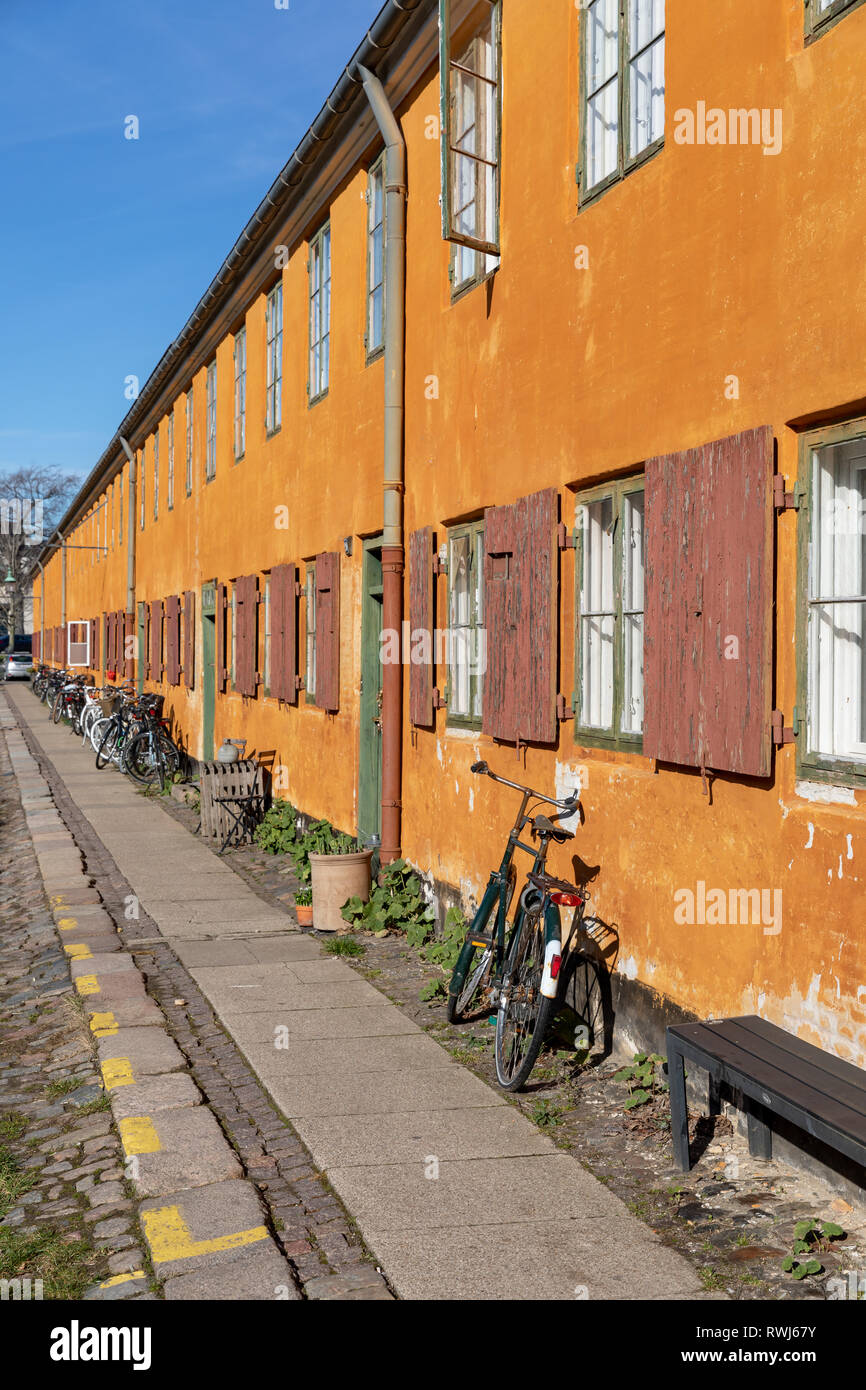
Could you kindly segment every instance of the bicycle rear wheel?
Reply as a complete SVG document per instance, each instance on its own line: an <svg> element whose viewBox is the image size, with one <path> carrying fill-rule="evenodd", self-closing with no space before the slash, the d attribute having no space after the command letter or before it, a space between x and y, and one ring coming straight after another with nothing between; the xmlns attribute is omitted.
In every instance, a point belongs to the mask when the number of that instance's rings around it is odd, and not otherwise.
<svg viewBox="0 0 866 1390"><path fill-rule="evenodd" d="M545 955L545 924L542 903L527 911L516 931L510 948L497 1016L495 1047L495 1059L497 1078L501 1088L511 1091L520 1089L531 1073L555 1010L556 1001L541 994Z"/></svg>
<svg viewBox="0 0 866 1390"><path fill-rule="evenodd" d="M100 770L107 766L109 762L113 761L116 752L119 730L118 726L114 720L109 720L98 745L96 756L96 767Z"/></svg>
<svg viewBox="0 0 866 1390"><path fill-rule="evenodd" d="M164 753L159 738L146 729L133 737L123 755L122 768L132 779L142 785L152 785L158 781L163 788L166 774Z"/></svg>

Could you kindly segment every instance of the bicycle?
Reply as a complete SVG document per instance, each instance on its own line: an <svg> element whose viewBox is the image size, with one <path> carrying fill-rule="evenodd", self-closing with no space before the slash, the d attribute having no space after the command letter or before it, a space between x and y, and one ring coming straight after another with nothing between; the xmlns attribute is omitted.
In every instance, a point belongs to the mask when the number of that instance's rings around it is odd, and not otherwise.
<svg viewBox="0 0 866 1390"><path fill-rule="evenodd" d="M492 773L485 761L472 764L471 773L486 776L523 794L499 869L492 871L482 900L471 925L451 978L447 1008L448 1022L460 1022L475 999L497 1007L495 1053L497 1081L504 1090L518 1090L529 1076L554 1013L563 958L560 906L570 906L582 914L588 895L578 887L548 875L544 869L551 842L563 843L575 837L572 832L556 828L555 821L567 819L579 810L580 803L576 789L566 800L551 797ZM515 850L529 854L533 861L509 932L507 916L516 885ZM556 815L528 814L529 802L561 808ZM526 844L519 836L530 825L534 845ZM487 932L492 914L496 913L493 928Z"/></svg>

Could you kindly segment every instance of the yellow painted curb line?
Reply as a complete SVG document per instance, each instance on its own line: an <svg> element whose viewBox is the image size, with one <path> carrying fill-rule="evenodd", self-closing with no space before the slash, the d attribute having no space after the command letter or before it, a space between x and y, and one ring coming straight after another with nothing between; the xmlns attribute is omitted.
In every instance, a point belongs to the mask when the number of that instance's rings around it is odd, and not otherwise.
<svg viewBox="0 0 866 1390"><path fill-rule="evenodd" d="M146 1116L121 1119L118 1126L125 1153L128 1157L160 1151L162 1147L152 1119Z"/></svg>
<svg viewBox="0 0 866 1390"><path fill-rule="evenodd" d="M82 996L85 996L101 992L100 986L96 975L79 976L75 982L77 992Z"/></svg>
<svg viewBox="0 0 866 1390"><path fill-rule="evenodd" d="M65 917L59 919L58 923L57 923L59 930L64 931L72 930L78 926L78 921L73 917Z"/></svg>
<svg viewBox="0 0 866 1390"><path fill-rule="evenodd" d="M107 1091L117 1087L134 1083L134 1077L129 1059L121 1057L105 1059L101 1066L102 1075Z"/></svg>
<svg viewBox="0 0 866 1390"><path fill-rule="evenodd" d="M134 1271L113 1276L98 1284L99 1289L106 1289L131 1281L146 1278L145 1272L139 1269Z"/></svg>
<svg viewBox="0 0 866 1390"><path fill-rule="evenodd" d="M69 957L74 960L82 960L92 958L93 954L89 946L85 943L70 943L64 945L64 950Z"/></svg>
<svg viewBox="0 0 866 1390"><path fill-rule="evenodd" d="M168 1206L163 1208L142 1212L141 1218L146 1238L150 1245L154 1262L161 1263L242 1247L268 1239L268 1233L263 1225L225 1236L199 1241L194 1240L178 1206Z"/></svg>
<svg viewBox="0 0 866 1390"><path fill-rule="evenodd" d="M96 1037L105 1037L115 1035L120 1029L113 1013L109 1011L104 1013L94 1013L90 1020L90 1028Z"/></svg>

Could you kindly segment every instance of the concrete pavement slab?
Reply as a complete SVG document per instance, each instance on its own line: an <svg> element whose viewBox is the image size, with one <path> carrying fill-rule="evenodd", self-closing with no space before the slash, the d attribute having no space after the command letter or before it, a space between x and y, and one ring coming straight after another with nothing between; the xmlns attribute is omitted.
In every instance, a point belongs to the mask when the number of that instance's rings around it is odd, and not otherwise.
<svg viewBox="0 0 866 1390"><path fill-rule="evenodd" d="M205 985L199 980L197 971L191 971L194 977L219 1012L229 1019L251 1012L272 1011L276 1006L287 1010L333 1009L379 1004L384 997L359 977L346 983L310 985L298 985L276 979L269 983L233 986L222 982Z"/></svg>
<svg viewBox="0 0 866 1390"><path fill-rule="evenodd" d="M353 1039L350 1046L342 1039L319 1039L311 1041L293 1039L285 1035L276 1035L273 1048L256 1052L256 1070L263 1079L276 1079L281 1076L312 1075L316 1073L345 1074L349 1077L371 1072L387 1072L444 1067L451 1063L449 1054L424 1033Z"/></svg>
<svg viewBox="0 0 866 1390"><path fill-rule="evenodd" d="M290 1039L349 1039L383 1036L396 1036L422 1032L418 1025L389 1002L358 1007L326 1008L289 1010L271 1005L259 1011L235 1016L231 1025L233 1036L248 1052L259 1043L272 1043L278 1028L286 1029Z"/></svg>
<svg viewBox="0 0 866 1390"><path fill-rule="evenodd" d="M366 1235L400 1298L416 1300L474 1300L564 1301L638 1300L646 1298L700 1298L703 1289L695 1272L677 1252L667 1248L632 1217L627 1228L608 1233L603 1223L566 1218L544 1222L484 1224L484 1191L477 1193L476 1222L466 1226L456 1224L423 1233L423 1259L419 1259L419 1234L369 1229Z"/></svg>
<svg viewBox="0 0 866 1390"><path fill-rule="evenodd" d="M620 1201L567 1154L558 1152L536 1156L450 1161L439 1160L437 1168L425 1162L343 1167L328 1165L328 1178L363 1227L378 1231L415 1232L446 1226L478 1224L480 1207L484 1223L548 1221L577 1218L598 1223L630 1223L635 1220ZM636 1231L647 1230L638 1223Z"/></svg>
<svg viewBox="0 0 866 1390"><path fill-rule="evenodd" d="M114 1008L118 1001L136 999L143 1000L147 998L145 986L141 975L137 972L131 973L98 976L94 974L82 974L75 981L76 990L85 1000L90 1009L101 1011Z"/></svg>
<svg viewBox="0 0 866 1390"><path fill-rule="evenodd" d="M117 1033L119 1029L154 1025L163 1026L165 1021L163 1014L154 1001L145 995L143 984L140 997L123 998L106 1001L100 994L85 997L84 1003L92 1033L99 1038Z"/></svg>
<svg viewBox="0 0 866 1390"><path fill-rule="evenodd" d="M129 1174L139 1194L145 1197L163 1196L182 1190L214 1184L225 1180L242 1178L243 1170L211 1111L205 1107L163 1109L151 1116L144 1115L120 1119L118 1126L127 1159L136 1161L129 1165Z"/></svg>
<svg viewBox="0 0 866 1390"><path fill-rule="evenodd" d="M76 980L82 975L96 974L100 978L121 975L139 975L132 957L128 954L122 953L118 955L109 954L101 955L94 955L85 962L72 962L70 967L72 979Z"/></svg>
<svg viewBox="0 0 866 1390"><path fill-rule="evenodd" d="M353 1116L350 1123L345 1116L303 1117L303 1139L321 1168L393 1163L424 1164L433 1155L441 1162L554 1153L558 1152L552 1140L519 1114L511 1105Z"/></svg>
<svg viewBox="0 0 866 1390"><path fill-rule="evenodd" d="M397 1072L367 1072L354 1075L318 1073L312 1076L284 1076L268 1078L268 1088L287 1117L296 1120L310 1116L354 1116L408 1111L448 1109L505 1105L506 1101L473 1075L455 1063L447 1063L440 1068ZM255 1053L251 1063L255 1066L259 1056Z"/></svg>

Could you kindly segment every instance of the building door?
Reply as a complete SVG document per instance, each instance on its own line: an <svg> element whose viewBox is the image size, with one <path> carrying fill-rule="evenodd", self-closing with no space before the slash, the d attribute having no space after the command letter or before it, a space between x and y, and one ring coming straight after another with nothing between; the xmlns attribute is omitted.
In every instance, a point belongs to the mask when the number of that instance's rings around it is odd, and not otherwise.
<svg viewBox="0 0 866 1390"><path fill-rule="evenodd" d="M381 728L382 671L381 660L382 606L383 601L381 539L376 538L364 544L362 588L359 781L358 796L358 836L362 845L381 834L382 735Z"/></svg>
<svg viewBox="0 0 866 1390"><path fill-rule="evenodd" d="M147 625L146 620L146 604L140 601L137 606L137 656L136 669L137 689L139 696L143 693L146 652Z"/></svg>
<svg viewBox="0 0 866 1390"><path fill-rule="evenodd" d="M202 630L202 670L201 674L202 688L202 760L206 762L214 759L214 740L216 628L215 624L216 606L216 586L211 583L203 586L201 600Z"/></svg>

